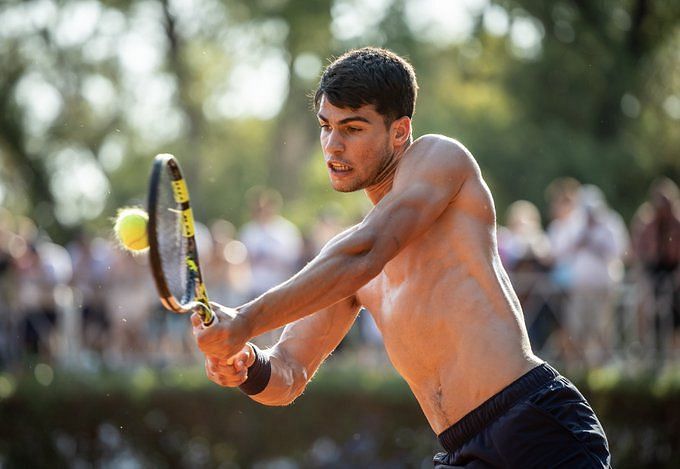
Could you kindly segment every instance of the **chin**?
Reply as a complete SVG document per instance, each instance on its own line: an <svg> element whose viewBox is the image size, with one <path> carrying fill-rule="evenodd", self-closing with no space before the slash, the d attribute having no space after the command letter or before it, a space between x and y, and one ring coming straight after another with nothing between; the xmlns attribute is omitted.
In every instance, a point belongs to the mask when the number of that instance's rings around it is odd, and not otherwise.
<svg viewBox="0 0 680 469"><path fill-rule="evenodd" d="M355 192L355 191L363 189L363 187L361 184L353 183L345 184L339 183L335 183L331 180L331 186L336 192L347 193Z"/></svg>

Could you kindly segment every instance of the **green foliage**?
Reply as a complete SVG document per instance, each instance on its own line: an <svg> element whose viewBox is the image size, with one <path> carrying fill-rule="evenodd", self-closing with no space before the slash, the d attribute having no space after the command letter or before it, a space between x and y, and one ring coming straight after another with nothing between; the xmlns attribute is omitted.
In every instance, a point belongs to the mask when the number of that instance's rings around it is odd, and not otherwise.
<svg viewBox="0 0 680 469"><path fill-rule="evenodd" d="M201 0L189 10L166 0L139 2L24 2L14 0L0 5L0 19L6 26L0 44L0 197L4 206L34 218L59 241L65 241L81 224L100 233L118 205L143 204L151 157L160 152L174 152L185 165L200 220L226 218L238 225L247 219L242 196L252 185L271 185L284 193L288 215L305 225L331 200L337 202L346 218L353 219L364 210L357 197L332 195L319 171L317 130L308 99L320 70L313 68L350 47L369 44L386 46L409 58L415 65L421 87L414 127L416 136L437 131L458 138L475 154L496 197L499 214L515 199L530 199L545 210L543 190L554 177L568 175L602 186L612 205L628 219L645 197L649 182L661 174L680 180L678 120L680 116L679 3L669 0L639 0L591 2L497 0L472 14L472 33L455 42L435 41L414 29L405 0L388 0L380 13L351 0L297 1L239 1ZM256 74L242 75L244 65L256 66L269 60L283 65L277 73L284 91L273 103L274 114L258 115L255 109L238 109L233 80L259 80ZM76 151L109 185L89 192L80 188L88 175L74 175L69 185L54 165L64 165L63 151ZM515 28L529 24L539 41L523 48L517 44ZM493 31L485 26L491 10L507 20L507 31ZM363 21L367 26L352 36L342 27ZM80 29L73 27L74 11L84 15ZM348 13L362 21L337 22ZM266 97L272 84L258 89Z"/></svg>

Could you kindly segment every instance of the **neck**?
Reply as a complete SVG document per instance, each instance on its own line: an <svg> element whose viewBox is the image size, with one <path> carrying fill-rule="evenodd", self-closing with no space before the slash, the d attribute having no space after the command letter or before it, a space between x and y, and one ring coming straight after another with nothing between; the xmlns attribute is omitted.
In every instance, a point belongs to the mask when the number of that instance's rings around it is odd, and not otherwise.
<svg viewBox="0 0 680 469"><path fill-rule="evenodd" d="M404 146L394 150L392 154L388 159L376 178L374 183L365 189L365 193L374 205L375 205L391 190L396 172L403 155L412 142L409 140Z"/></svg>

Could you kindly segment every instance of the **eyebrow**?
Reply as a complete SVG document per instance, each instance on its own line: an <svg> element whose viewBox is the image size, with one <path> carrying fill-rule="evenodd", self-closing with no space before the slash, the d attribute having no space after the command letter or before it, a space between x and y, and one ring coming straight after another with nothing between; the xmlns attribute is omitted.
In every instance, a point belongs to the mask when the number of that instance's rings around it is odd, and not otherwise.
<svg viewBox="0 0 680 469"><path fill-rule="evenodd" d="M342 125L352 122L358 121L361 122L369 123L370 125L370 121L366 118L361 116L355 115L354 116L350 116L343 119L339 121L339 124ZM318 113L317 115L318 119L325 122L329 122L327 118L322 115L323 114Z"/></svg>

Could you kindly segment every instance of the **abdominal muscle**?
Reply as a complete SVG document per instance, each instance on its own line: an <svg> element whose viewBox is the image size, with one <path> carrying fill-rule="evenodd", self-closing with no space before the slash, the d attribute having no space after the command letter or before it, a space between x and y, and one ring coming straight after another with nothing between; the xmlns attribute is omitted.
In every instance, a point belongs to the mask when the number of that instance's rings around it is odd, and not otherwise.
<svg viewBox="0 0 680 469"><path fill-rule="evenodd" d="M465 249L458 253L453 246L443 257L435 231L406 249L386 265L385 270L359 292L359 299L373 315L382 334L388 356L397 370L409 384L434 431L439 434L506 386L541 362L531 351L521 312L496 254L486 261L484 252L474 253L475 243L460 243ZM432 242L439 247L440 254L428 257L426 253L437 253L426 246Z"/></svg>

